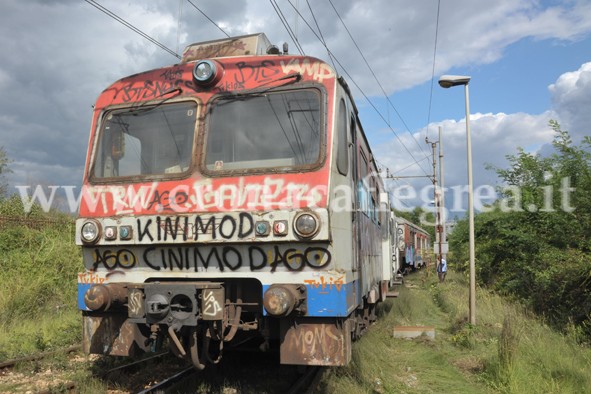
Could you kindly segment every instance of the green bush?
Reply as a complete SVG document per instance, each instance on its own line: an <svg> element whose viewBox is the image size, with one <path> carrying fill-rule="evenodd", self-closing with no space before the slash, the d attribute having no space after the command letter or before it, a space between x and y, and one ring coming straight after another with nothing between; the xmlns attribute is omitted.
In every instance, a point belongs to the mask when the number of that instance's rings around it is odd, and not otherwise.
<svg viewBox="0 0 591 394"><path fill-rule="evenodd" d="M38 228L28 228L26 220L6 223L0 232L0 282L2 286L0 293L0 342L3 356L7 357L23 354L33 350L43 350L63 343L64 339L69 340L79 337L80 325L76 304L77 282L77 272L83 268L80 249L75 245L73 239L73 221L62 214L44 213L35 208L32 213L43 220ZM18 212L19 199L12 198L0 201L0 214L12 216L12 212Z"/></svg>

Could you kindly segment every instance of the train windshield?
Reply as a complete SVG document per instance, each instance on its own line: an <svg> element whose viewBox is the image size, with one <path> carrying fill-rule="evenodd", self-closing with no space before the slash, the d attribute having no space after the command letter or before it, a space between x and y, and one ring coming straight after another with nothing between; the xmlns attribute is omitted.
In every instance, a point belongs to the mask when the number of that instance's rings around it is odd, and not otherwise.
<svg viewBox="0 0 591 394"><path fill-rule="evenodd" d="M197 106L195 102L178 102L130 109L115 110L106 114L98 141L93 172L94 178L103 178L163 175L183 173L189 169L191 162L196 120Z"/></svg>
<svg viewBox="0 0 591 394"><path fill-rule="evenodd" d="M284 91L270 93L249 95L232 99L221 97L214 101L210 110L205 152L205 168L212 173L230 171L255 171L270 168L301 168L319 163L321 151L321 96L318 90L306 90Z"/></svg>

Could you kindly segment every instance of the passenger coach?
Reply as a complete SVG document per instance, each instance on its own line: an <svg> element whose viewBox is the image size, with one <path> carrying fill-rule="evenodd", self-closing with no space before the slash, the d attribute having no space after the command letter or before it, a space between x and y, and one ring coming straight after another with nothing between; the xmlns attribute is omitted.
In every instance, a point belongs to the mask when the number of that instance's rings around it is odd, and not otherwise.
<svg viewBox="0 0 591 394"><path fill-rule="evenodd" d="M311 365L346 365L351 359L351 340L357 338L375 318L375 305L384 299L397 267L392 259L391 241L394 230L388 200L346 83L327 63L311 57L291 55L270 44L263 33L187 46L180 64L136 74L115 82L101 93L94 107L76 241L82 247L85 270L78 275L78 302L83 318L83 345L85 352L125 356L158 349L164 342L178 355L192 361L198 370L221 359L223 348L243 346L265 349L279 346L281 363Z"/></svg>

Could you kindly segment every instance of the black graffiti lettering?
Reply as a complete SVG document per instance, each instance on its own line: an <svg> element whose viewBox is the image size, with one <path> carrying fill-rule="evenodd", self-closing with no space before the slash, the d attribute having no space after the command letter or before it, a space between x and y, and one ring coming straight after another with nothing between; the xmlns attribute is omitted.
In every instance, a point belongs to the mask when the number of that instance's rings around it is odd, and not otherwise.
<svg viewBox="0 0 591 394"><path fill-rule="evenodd" d="M184 191L179 191L179 192L174 193L173 200L176 206L181 205L187 203L189 199L189 195Z"/></svg>
<svg viewBox="0 0 591 394"><path fill-rule="evenodd" d="M188 221L189 219L188 217L184 217L184 224L182 234L183 241L187 241L187 236L189 229L189 225Z"/></svg>
<svg viewBox="0 0 591 394"><path fill-rule="evenodd" d="M278 246L276 244L274 247L274 258L272 262L271 263L271 272L275 272L277 266L281 261L281 263L285 263L283 255L280 251Z"/></svg>
<svg viewBox="0 0 591 394"><path fill-rule="evenodd" d="M194 240L197 241L199 237L200 230L202 234L205 234L210 226L211 224L212 228L212 239L216 238L215 226L215 222L216 222L215 216L211 216L208 220L204 228L203 223L203 221L201 217L202 216L197 216L195 221L194 230L195 231L194 236Z"/></svg>
<svg viewBox="0 0 591 394"><path fill-rule="evenodd" d="M172 270L176 267L180 270L189 269L188 254L188 249L180 247L176 248L170 248L167 250L168 264L169 269ZM162 257L163 265L166 265L166 260L163 252Z"/></svg>
<svg viewBox="0 0 591 394"><path fill-rule="evenodd" d="M157 233L157 240L160 241L162 240L161 227L161 223L162 221L160 216L158 216L156 217Z"/></svg>
<svg viewBox="0 0 591 394"><path fill-rule="evenodd" d="M251 215L245 212L241 212L239 215L239 225L238 238L245 238L254 232L254 221ZM249 225L247 229L246 230L245 225Z"/></svg>
<svg viewBox="0 0 591 394"><path fill-rule="evenodd" d="M149 254L155 250L156 250L156 247L152 247L154 246L146 248L143 254L143 260L146 264L146 265L152 269L156 270L160 270L161 269L160 266L152 264L149 259L148 256Z"/></svg>
<svg viewBox="0 0 591 394"><path fill-rule="evenodd" d="M120 249L117 253L116 260L119 266L123 268L131 268L136 264L137 260L134 254L130 251L126 249Z"/></svg>
<svg viewBox="0 0 591 394"><path fill-rule="evenodd" d="M155 206L163 210L170 210L170 191L163 191L161 194L157 189L153 195L151 200L149 202L147 209L150 210Z"/></svg>
<svg viewBox="0 0 591 394"><path fill-rule="evenodd" d="M300 253L294 249L287 249L284 254L286 266L289 270L294 271L299 271L303 269L306 264L305 254Z"/></svg>
<svg viewBox="0 0 591 394"><path fill-rule="evenodd" d="M245 62L237 62L236 64L238 71L235 77L235 81L243 86L245 82L252 80L261 83L267 82L274 76L278 74L280 70L272 67L276 64L270 60L266 60L258 64L248 64Z"/></svg>
<svg viewBox="0 0 591 394"><path fill-rule="evenodd" d="M167 70L161 74L160 75L163 79L170 80L175 80L181 78L182 78L182 69L178 68L177 69L173 68Z"/></svg>
<svg viewBox="0 0 591 394"><path fill-rule="evenodd" d="M174 230L173 228L172 219L171 217L167 217L165 218L164 231L164 241L168 240L167 239L168 234L170 234L171 238L176 241L177 234L179 229L179 217L176 217L174 226Z"/></svg>
<svg viewBox="0 0 591 394"><path fill-rule="evenodd" d="M121 90L122 94L122 100L125 102L152 99L165 94L175 87L176 82L168 81L158 81L146 80L142 85L138 86L131 83L123 86Z"/></svg>
<svg viewBox="0 0 591 394"><path fill-rule="evenodd" d="M232 216L226 215L222 218L222 219L219 226L219 232L221 236L225 239L231 239L233 236L236 230L236 221ZM227 232L228 228L230 229L230 233L224 233L224 228Z"/></svg>
<svg viewBox="0 0 591 394"><path fill-rule="evenodd" d="M250 246L248 250L248 254L250 266L251 271L259 270L265 267L267 263L267 255L263 249L257 246ZM258 252L261 258L261 261L257 263L253 254L254 251Z"/></svg>
<svg viewBox="0 0 591 394"><path fill-rule="evenodd" d="M98 248L94 250L94 257L93 268L97 269L100 264L107 269L112 270L116 268L122 268L127 269L132 268L136 265L137 261L136 257L130 250L126 249L119 249L118 251L114 252L108 249L101 251Z"/></svg>
<svg viewBox="0 0 591 394"><path fill-rule="evenodd" d="M198 261L200 260L205 270L209 269L210 260L214 255L216 260L219 267L220 271L224 271L223 263L221 265L220 258L218 252L216 248L212 248L208 254L207 259L203 259L203 257L200 252L199 248L195 247L193 255L194 261L194 268L197 273L198 269Z"/></svg>
<svg viewBox="0 0 591 394"><path fill-rule="evenodd" d="M154 261L151 255L157 248L152 246L146 249L143 254L143 260L146 266L155 270L165 269L173 271L177 270L184 271L193 268L196 273L201 269L207 270L217 264L218 268L222 273L226 268L234 272L247 264L251 271L259 271L266 267L270 261L271 272L275 272L281 264L289 271L301 271L306 267L316 269L325 267L330 263L332 258L330 253L326 248L318 246L308 247L303 252L294 248L289 248L283 251L276 244L268 255L263 247L255 245L249 246L244 253L234 246L224 245L207 248L195 246L190 247L184 246L159 248L159 262ZM102 253L97 249L95 253L95 265L102 264L106 266L128 268L136 264L136 259L131 252L123 249L114 254L108 250Z"/></svg>
<svg viewBox="0 0 591 394"><path fill-rule="evenodd" d="M304 253L306 262L307 265L312 268L321 268L328 265L331 260L331 256L330 252L326 249L322 247L308 247Z"/></svg>
<svg viewBox="0 0 591 394"><path fill-rule="evenodd" d="M234 271L242 266L242 256L238 250L230 246L224 246L222 253L223 258L223 262L230 270ZM228 258L230 253L234 254L234 259Z"/></svg>
<svg viewBox="0 0 591 394"><path fill-rule="evenodd" d="M149 230L149 227L152 222L152 219L148 219L145 224L145 225L142 230L142 224L140 219L137 219L138 232L139 236L139 240L141 242L146 235L148 237L150 241L154 240Z"/></svg>

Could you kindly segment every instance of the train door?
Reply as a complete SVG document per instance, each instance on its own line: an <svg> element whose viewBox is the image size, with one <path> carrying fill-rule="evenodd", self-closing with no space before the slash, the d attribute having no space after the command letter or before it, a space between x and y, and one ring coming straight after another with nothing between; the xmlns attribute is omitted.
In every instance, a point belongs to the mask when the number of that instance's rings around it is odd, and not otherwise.
<svg viewBox="0 0 591 394"><path fill-rule="evenodd" d="M360 223L360 205L358 187L359 182L358 163L359 162L358 153L359 149L357 141L356 118L352 113L350 120L350 134L353 150L352 158L351 185L353 208L352 213L353 229L352 236L353 254L352 271L361 273L360 265L361 263L360 253L361 247L361 235L362 235Z"/></svg>

